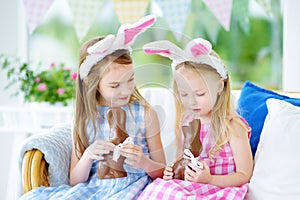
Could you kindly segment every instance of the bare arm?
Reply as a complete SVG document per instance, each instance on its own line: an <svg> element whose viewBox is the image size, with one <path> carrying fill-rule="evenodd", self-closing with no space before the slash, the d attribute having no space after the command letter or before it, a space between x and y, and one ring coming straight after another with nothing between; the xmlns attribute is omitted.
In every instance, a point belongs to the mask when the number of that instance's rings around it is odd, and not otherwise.
<svg viewBox="0 0 300 200"><path fill-rule="evenodd" d="M93 160L88 158L89 157L85 155L87 154L83 154L79 161L75 154L75 148L73 143L71 160L70 169L70 185L73 186L77 184L78 183L85 182L88 178L89 173L93 162ZM79 162L80 160L80 164Z"/></svg>
<svg viewBox="0 0 300 200"><path fill-rule="evenodd" d="M102 160L105 158L102 156L98 156L101 154L107 154L111 151L113 150L114 146L112 143L105 141L99 140L97 140L87 148L79 159L77 157L75 153L75 147L73 143L70 170L70 185L74 185L87 181L91 168L92 165L94 160Z"/></svg>
<svg viewBox="0 0 300 200"><path fill-rule="evenodd" d="M157 114L153 109L149 109L148 113L146 113L146 133L147 141L151 159L149 163L150 164L146 166L145 170L151 178L153 178L162 177L166 162L165 157L164 151L162 145L160 134L160 127L158 119Z"/></svg>
<svg viewBox="0 0 300 200"><path fill-rule="evenodd" d="M146 136L145 134L150 155L149 157L145 156L142 151L142 147L140 146L129 144L123 145L122 150L122 155L126 157L125 162L130 165L143 169L152 179L163 176L163 171L166 163L161 141L160 136L160 131L159 122L155 111L151 109L146 109L145 121L146 125Z"/></svg>

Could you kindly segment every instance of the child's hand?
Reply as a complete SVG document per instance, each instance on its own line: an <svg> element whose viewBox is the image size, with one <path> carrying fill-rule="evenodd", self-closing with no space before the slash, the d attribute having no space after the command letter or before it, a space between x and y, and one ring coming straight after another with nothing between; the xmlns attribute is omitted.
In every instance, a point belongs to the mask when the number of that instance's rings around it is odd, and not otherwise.
<svg viewBox="0 0 300 200"><path fill-rule="evenodd" d="M109 154L110 151L114 151L113 150L115 146L113 143L107 141L99 140L95 140L85 151L89 157L90 159L95 160L103 160L104 158L103 154Z"/></svg>
<svg viewBox="0 0 300 200"><path fill-rule="evenodd" d="M121 151L121 155L125 157L125 163L126 163L133 166L144 169L147 164L146 158L147 159L142 150L142 147L137 145L131 144L123 144Z"/></svg>
<svg viewBox="0 0 300 200"><path fill-rule="evenodd" d="M171 166L167 166L164 171L163 174L164 174L163 179L165 180L169 180L173 179L174 173L173 172L173 168Z"/></svg>
<svg viewBox="0 0 300 200"><path fill-rule="evenodd" d="M212 177L209 168L209 167L206 162L204 162L202 161L204 167L201 170L200 168L196 166L191 163L188 164L185 169L185 180L188 181L202 183L206 184L211 182Z"/></svg>

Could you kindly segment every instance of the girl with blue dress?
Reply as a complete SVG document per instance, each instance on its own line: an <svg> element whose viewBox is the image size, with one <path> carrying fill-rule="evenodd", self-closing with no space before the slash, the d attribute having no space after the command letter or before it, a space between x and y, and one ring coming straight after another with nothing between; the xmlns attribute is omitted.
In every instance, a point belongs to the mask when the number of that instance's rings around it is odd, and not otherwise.
<svg viewBox="0 0 300 200"><path fill-rule="evenodd" d="M145 187L155 178L162 177L165 164L165 159L160 136L158 117L155 112L139 93L134 84L134 75L130 45L136 36L151 26L155 21L155 16L146 16L133 25L121 25L117 35L108 35L103 38L95 38L85 43L80 50L79 75L77 80L76 97L76 104L73 131L73 147L70 166L70 185L62 185L58 187L40 187L32 190L23 195L20 199L136 199ZM117 114L111 110L122 110L123 114L122 125L123 131L127 138L119 144L112 142L111 137L112 130L110 113ZM122 168L123 172L119 172L114 166L107 166L112 174L104 170L103 163L107 164L111 154L115 162L119 163L119 159L123 158ZM117 117L111 117L116 121ZM129 138L131 142L125 142Z"/></svg>

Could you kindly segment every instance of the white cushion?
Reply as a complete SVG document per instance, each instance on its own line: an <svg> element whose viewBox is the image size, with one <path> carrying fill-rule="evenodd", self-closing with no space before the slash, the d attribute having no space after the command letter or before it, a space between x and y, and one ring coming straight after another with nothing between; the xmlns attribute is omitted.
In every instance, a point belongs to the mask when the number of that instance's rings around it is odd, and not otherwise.
<svg viewBox="0 0 300 200"><path fill-rule="evenodd" d="M245 199L252 200L266 200L270 199L275 200L291 200L300 199L300 156L298 155L300 151L300 107L297 107L287 102L275 99L268 99L267 102L268 112L261 135L261 137L255 157L255 165L252 178L250 179L249 190Z"/></svg>
<svg viewBox="0 0 300 200"><path fill-rule="evenodd" d="M171 89L165 88L154 87L150 88L143 88L139 90L141 94L149 103L156 112L158 116L160 124L161 133L161 139L165 154L166 158L167 164L171 164L175 160L176 154L175 148L177 150L176 141L176 137L174 132L175 110L175 106L173 93Z"/></svg>

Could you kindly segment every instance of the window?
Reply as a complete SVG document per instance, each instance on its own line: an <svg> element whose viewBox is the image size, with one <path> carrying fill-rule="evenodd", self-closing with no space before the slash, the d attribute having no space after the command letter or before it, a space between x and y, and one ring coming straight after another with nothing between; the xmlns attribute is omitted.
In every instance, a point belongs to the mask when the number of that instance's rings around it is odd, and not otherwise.
<svg viewBox="0 0 300 200"><path fill-rule="evenodd" d="M272 1L271 9L269 13L264 10L255 0L249 0L249 13L244 20L241 20L238 10L232 10L230 29L228 32L223 28L212 13L202 1L196 0L191 0L190 11L187 18L183 32L183 36L181 41L177 41L163 16L158 17L157 21L153 28L137 38L134 48L133 58L134 58L136 70L136 82L139 87L158 85L164 87L171 87L172 72L170 68L170 60L159 56L151 55L146 55L141 49L142 45L153 40L167 39L172 41L183 47L189 38L202 37L211 41L215 49L220 55L226 64L232 79L232 84L234 89L239 89L245 80L249 80L266 87L273 89L281 89L282 81L282 24L281 1L277 0ZM82 43L90 38L111 33L116 33L120 24L114 10L112 1L104 1L101 10L90 27L88 32L81 42L78 40L72 21L72 17L66 0L55 1L40 24L29 38L29 45L28 52L31 60L38 60L44 63L57 62L64 62L72 68L76 70L77 66L79 48ZM158 6L152 0L146 13L152 13Z"/></svg>

